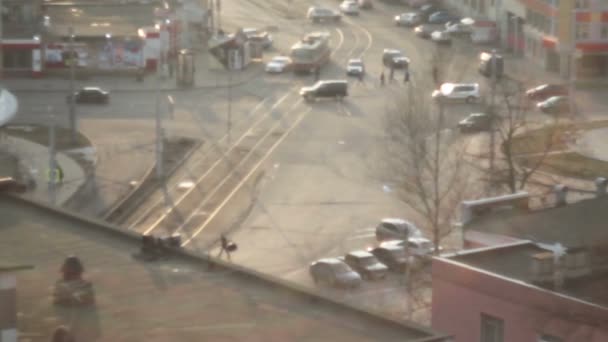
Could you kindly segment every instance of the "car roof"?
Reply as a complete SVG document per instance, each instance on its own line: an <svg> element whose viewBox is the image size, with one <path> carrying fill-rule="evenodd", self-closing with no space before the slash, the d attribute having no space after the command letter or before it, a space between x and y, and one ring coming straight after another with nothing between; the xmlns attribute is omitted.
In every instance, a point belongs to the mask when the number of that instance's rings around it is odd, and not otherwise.
<svg viewBox="0 0 608 342"><path fill-rule="evenodd" d="M345 80L321 80L317 82L325 84L331 83L336 84L345 84L349 83Z"/></svg>
<svg viewBox="0 0 608 342"><path fill-rule="evenodd" d="M398 218L383 218L381 221L381 223L385 223L398 224L398 225L403 224L413 224L409 221L404 219Z"/></svg>
<svg viewBox="0 0 608 342"><path fill-rule="evenodd" d="M385 48L383 51L383 53L397 53L401 54L402 53L401 50L390 48Z"/></svg>
<svg viewBox="0 0 608 342"><path fill-rule="evenodd" d="M336 264L341 264L345 263L341 260L337 258L323 258L318 260L314 263L322 263L335 265Z"/></svg>
<svg viewBox="0 0 608 342"><path fill-rule="evenodd" d="M349 59L348 62L349 63L361 63L364 61L360 58L351 58L353 59Z"/></svg>
<svg viewBox="0 0 608 342"><path fill-rule="evenodd" d="M378 249L385 249L391 251L400 250L404 250L404 247L400 244L398 243L403 240L390 240L392 241L396 241L386 244L384 244L384 243L377 247L375 248Z"/></svg>
<svg viewBox="0 0 608 342"><path fill-rule="evenodd" d="M101 88L97 87L92 87L86 86L88 87L83 87L82 90L88 90L103 91Z"/></svg>
<svg viewBox="0 0 608 342"><path fill-rule="evenodd" d="M480 112L478 113L472 113L468 115L471 117L477 117L486 116L489 114Z"/></svg>
<svg viewBox="0 0 608 342"><path fill-rule="evenodd" d="M417 243L430 243L432 242L428 239L423 237L411 237L407 240L410 242Z"/></svg>
<svg viewBox="0 0 608 342"><path fill-rule="evenodd" d="M359 250L357 251L352 251L346 254L357 258L366 258L374 255L372 253L363 250Z"/></svg>

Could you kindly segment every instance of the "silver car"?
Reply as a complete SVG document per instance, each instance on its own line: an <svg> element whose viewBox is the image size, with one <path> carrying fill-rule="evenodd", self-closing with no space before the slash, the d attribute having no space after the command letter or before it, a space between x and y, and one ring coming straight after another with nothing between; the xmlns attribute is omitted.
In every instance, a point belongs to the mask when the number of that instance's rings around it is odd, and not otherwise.
<svg viewBox="0 0 608 342"><path fill-rule="evenodd" d="M376 238L378 241L395 240L402 240L408 237L421 237L422 235L420 230L411 222L403 219L397 218L384 218L376 227Z"/></svg>
<svg viewBox="0 0 608 342"><path fill-rule="evenodd" d="M478 83L443 83L439 89L435 90L432 94L433 98L438 101L463 101L469 103L478 102L481 97L480 92L480 88Z"/></svg>
<svg viewBox="0 0 608 342"><path fill-rule="evenodd" d="M394 17L394 21L395 25L400 26L413 27L421 24L422 20L421 16L417 13L413 12L407 12L409 13L404 13L397 15Z"/></svg>
<svg viewBox="0 0 608 342"><path fill-rule="evenodd" d="M345 255L344 259L347 264L354 270L360 274L363 279L376 280L385 278L388 272L388 267L378 261L378 260L374 255L369 252L361 250L362 251L354 251L349 253Z"/></svg>
<svg viewBox="0 0 608 342"><path fill-rule="evenodd" d="M337 258L324 258L312 263L309 268L309 272L315 284L325 284L333 287L353 289L361 285L362 279L358 273L354 271L344 262Z"/></svg>

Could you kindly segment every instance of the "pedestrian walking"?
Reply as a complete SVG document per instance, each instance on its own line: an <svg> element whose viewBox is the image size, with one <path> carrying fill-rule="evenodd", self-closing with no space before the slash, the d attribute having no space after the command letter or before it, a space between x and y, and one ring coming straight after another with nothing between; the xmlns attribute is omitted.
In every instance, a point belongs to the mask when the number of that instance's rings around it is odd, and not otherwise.
<svg viewBox="0 0 608 342"><path fill-rule="evenodd" d="M394 80L394 68L392 67L391 66L389 74L389 78L391 82Z"/></svg>
<svg viewBox="0 0 608 342"><path fill-rule="evenodd" d="M404 75L404 83L408 83L410 78L409 72L406 68Z"/></svg>
<svg viewBox="0 0 608 342"><path fill-rule="evenodd" d="M320 75L320 69L318 66L316 69L315 67L314 75L315 81L319 81Z"/></svg>
<svg viewBox="0 0 608 342"><path fill-rule="evenodd" d="M385 77L384 72L381 72L380 77L380 82L381 86L384 86L385 82Z"/></svg>
<svg viewBox="0 0 608 342"><path fill-rule="evenodd" d="M359 82L362 82L363 80L363 72L361 72L358 74L358 78Z"/></svg>
<svg viewBox="0 0 608 342"><path fill-rule="evenodd" d="M58 184L62 185L63 183L64 177L64 173L62 168L58 165L57 166L57 171L56 169L57 174Z"/></svg>
<svg viewBox="0 0 608 342"><path fill-rule="evenodd" d="M437 66L433 66L432 72L433 80L436 86L439 86L439 72Z"/></svg>

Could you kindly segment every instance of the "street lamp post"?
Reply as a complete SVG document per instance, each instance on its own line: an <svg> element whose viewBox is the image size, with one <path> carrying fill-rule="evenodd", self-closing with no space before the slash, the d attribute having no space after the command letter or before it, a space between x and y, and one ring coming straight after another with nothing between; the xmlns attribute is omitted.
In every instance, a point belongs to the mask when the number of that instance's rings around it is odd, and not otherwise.
<svg viewBox="0 0 608 342"><path fill-rule="evenodd" d="M56 182L58 178L57 170L56 153L56 147L55 124L55 119L51 112L51 108L50 106L46 108L50 118L49 133L49 163L47 175L47 178L49 190L49 201L51 205L56 205L56 189L57 185Z"/></svg>
<svg viewBox="0 0 608 342"><path fill-rule="evenodd" d="M155 123L156 141L156 176L158 180L162 180L164 175L163 172L163 152L164 148L163 139L163 132L160 107L161 95L162 66L163 52L162 35L159 34L159 51L157 67L157 82L155 103L156 107ZM158 30L162 30L162 25L160 25Z"/></svg>
<svg viewBox="0 0 608 342"><path fill-rule="evenodd" d="M76 132L77 126L76 122L75 93L74 81L75 75L75 67L74 65L76 61L74 57L74 30L73 26L70 26L68 31L69 37L69 54L70 66L69 76L70 74L69 83L70 98L69 105L69 120L70 136L72 144L76 144Z"/></svg>
<svg viewBox="0 0 608 342"><path fill-rule="evenodd" d="M491 119L490 126L490 154L489 173L488 177L489 183L488 189L492 191L494 184L493 184L495 168L495 164L496 134L495 130L496 130L495 124L497 115L495 107L495 98L497 78L497 51L492 49L491 64L491 84L490 103L489 103Z"/></svg>
<svg viewBox="0 0 608 342"><path fill-rule="evenodd" d="M576 30L577 26L576 17L576 12L573 7L572 11L571 16L572 25L571 23L571 51L570 56L569 89L569 105L570 115L575 115L576 113L575 95L576 91L577 67L577 59L579 55L576 44L577 36Z"/></svg>

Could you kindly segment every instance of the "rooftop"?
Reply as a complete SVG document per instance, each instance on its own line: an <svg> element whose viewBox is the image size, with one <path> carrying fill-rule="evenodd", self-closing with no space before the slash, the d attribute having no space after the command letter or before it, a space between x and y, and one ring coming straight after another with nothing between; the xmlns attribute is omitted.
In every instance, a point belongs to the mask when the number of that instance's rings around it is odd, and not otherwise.
<svg viewBox="0 0 608 342"><path fill-rule="evenodd" d="M495 247L483 248L461 252L446 256L451 260L456 261L481 270L536 286L540 286L533 282L531 267L530 267L533 256L543 253L547 253L549 251L529 241L522 241ZM599 273L565 280L563 288L556 292L553 288L545 288L545 289L575 298L606 307L608 310L608 294L606 290L608 286L608 272Z"/></svg>
<svg viewBox="0 0 608 342"><path fill-rule="evenodd" d="M70 326L78 341L366 341L440 341L444 337L418 325L394 322L323 298L291 284L219 261L211 261L215 267L209 268L209 261L185 252L175 252L166 260L151 262L138 261L131 256L139 250L139 239L115 228L57 211L10 196L0 195L0 260L4 264L32 264L34 269L17 272L18 315L18 329L33 341L48 341L51 331L61 323ZM92 309L57 307L51 304L50 293L54 283L59 277L59 269L68 255L78 256L85 266L84 278L92 282L95 290L96 304Z"/></svg>
<svg viewBox="0 0 608 342"><path fill-rule="evenodd" d="M500 211L475 218L465 226L467 230L471 230L502 235L546 243L553 243L558 242L567 247L583 247L608 243L608 229L605 228L608 221L608 196L588 199L558 207L533 211L509 210Z"/></svg>

